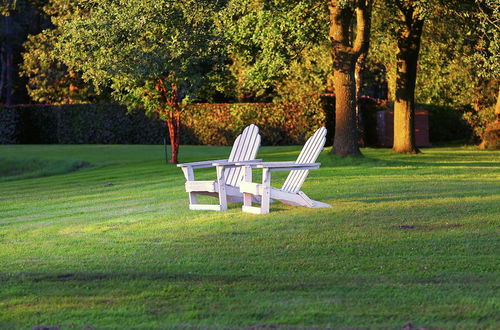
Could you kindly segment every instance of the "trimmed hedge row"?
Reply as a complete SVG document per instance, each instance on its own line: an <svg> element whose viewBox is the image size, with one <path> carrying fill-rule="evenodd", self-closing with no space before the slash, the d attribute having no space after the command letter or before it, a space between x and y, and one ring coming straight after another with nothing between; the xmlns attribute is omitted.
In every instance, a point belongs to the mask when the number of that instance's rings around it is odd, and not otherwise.
<svg viewBox="0 0 500 330"><path fill-rule="evenodd" d="M0 143L7 144L23 143L22 144L154 144L162 143L166 130L166 125L158 119L150 119L139 111L127 113L125 107L111 104L99 104L93 105L83 104L79 105L47 106L42 105L28 106L18 106L7 108L0 108Z"/></svg>
<svg viewBox="0 0 500 330"><path fill-rule="evenodd" d="M161 144L168 136L165 123L156 117L152 118L145 116L142 111L127 112L125 107L113 104L84 104L55 106L33 105L0 108L0 144ZM181 144L230 145L247 124L253 123L259 126L264 145L279 145L302 144L320 125L326 125L328 131L327 144L332 144L334 132L334 97L324 97L320 99L312 98L298 105L250 103L220 104L194 104L184 111ZM445 107L424 106L429 112L431 142L442 142L470 138L471 131L461 113L451 108ZM389 106L382 105L371 99L366 99L361 104L364 121L367 146L376 143L375 112Z"/></svg>
<svg viewBox="0 0 500 330"><path fill-rule="evenodd" d="M0 144L161 144L168 137L166 124L156 117L150 118L141 111L127 112L125 107L113 104L84 104L78 105L47 106L43 105L28 105L0 108ZM231 145L236 137L248 124L253 123L259 126L263 139L263 144L274 145L300 144L324 122L325 115L319 102L307 105L249 104L194 104L184 111L181 144Z"/></svg>
<svg viewBox="0 0 500 330"><path fill-rule="evenodd" d="M302 144L318 128L324 124L326 116L321 103L315 99L307 103L298 105L289 105L268 103L264 104L241 103L229 104L193 104L186 112L183 118L183 123L185 128L183 133L184 143L215 145L230 145L246 126L252 123L257 125L263 140L262 145L281 145ZM196 140L187 140L192 137Z"/></svg>

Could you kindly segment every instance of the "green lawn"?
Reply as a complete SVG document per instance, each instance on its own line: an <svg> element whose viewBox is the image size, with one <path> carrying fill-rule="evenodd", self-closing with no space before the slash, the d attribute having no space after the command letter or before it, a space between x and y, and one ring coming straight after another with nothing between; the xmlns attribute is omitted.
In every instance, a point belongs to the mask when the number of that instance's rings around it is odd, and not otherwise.
<svg viewBox="0 0 500 330"><path fill-rule="evenodd" d="M324 152L320 157L321 169L312 172L302 188L311 198L334 205L332 209L308 209L273 203L270 214L262 216L241 213L238 205L232 205L228 212L188 211L182 171L172 165L165 165L161 146L120 146L84 145L38 146L0 146L0 328L29 328L40 325L82 329L86 325L99 328L244 327L259 325L281 325L289 327L399 328L410 321L415 327L477 329L500 328L499 261L500 195L500 151L481 151L468 147L425 149L422 155L399 155L385 149L364 149L365 159L341 159ZM229 147L181 147L181 162L223 158ZM267 160L293 160L301 147L263 147L258 156ZM214 178L213 170L199 170L198 179ZM274 176L278 188L285 173Z"/></svg>

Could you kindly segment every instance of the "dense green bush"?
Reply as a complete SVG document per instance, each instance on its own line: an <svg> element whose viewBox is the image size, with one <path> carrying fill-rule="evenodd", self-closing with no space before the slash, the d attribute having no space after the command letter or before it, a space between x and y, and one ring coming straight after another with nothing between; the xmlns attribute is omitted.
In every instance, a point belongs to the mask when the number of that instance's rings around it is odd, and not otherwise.
<svg viewBox="0 0 500 330"><path fill-rule="evenodd" d="M429 135L431 143L441 142L460 141L469 141L472 136L472 130L470 124L464 118L464 111L450 106L441 106L427 104L418 106L428 111L429 115Z"/></svg>

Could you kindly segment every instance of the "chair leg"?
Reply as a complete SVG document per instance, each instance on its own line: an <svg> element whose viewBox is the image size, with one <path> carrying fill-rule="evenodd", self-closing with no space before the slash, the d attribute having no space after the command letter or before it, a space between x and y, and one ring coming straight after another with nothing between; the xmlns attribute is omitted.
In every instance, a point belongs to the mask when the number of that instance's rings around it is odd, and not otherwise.
<svg viewBox="0 0 500 330"><path fill-rule="evenodd" d="M243 202L242 211L248 213L258 214L262 214L262 211L261 207L256 207L252 206L252 201L256 201L261 196L254 195L250 193L243 192ZM252 168L249 166L244 166L243 173L243 181L248 182L252 182Z"/></svg>
<svg viewBox="0 0 500 330"><path fill-rule="evenodd" d="M252 170L250 166L245 166L243 172L243 181L248 182L252 182ZM243 205L249 207L253 206L252 205L252 194L248 193L243 193Z"/></svg>
<svg viewBox="0 0 500 330"><path fill-rule="evenodd" d="M265 168L263 169L262 178L263 190L261 200L261 214L265 214L269 213L270 201L270 192L271 188L270 186L271 176L271 172L269 169Z"/></svg>
<svg viewBox="0 0 500 330"><path fill-rule="evenodd" d="M194 192L190 192L188 193L189 197L189 204L192 205L199 203L197 201L197 199L196 194Z"/></svg>
<svg viewBox="0 0 500 330"><path fill-rule="evenodd" d="M216 167L217 171L217 178L219 194L219 200L220 210L222 211L226 211L227 209L227 197L225 185L224 171L223 167L218 166Z"/></svg>

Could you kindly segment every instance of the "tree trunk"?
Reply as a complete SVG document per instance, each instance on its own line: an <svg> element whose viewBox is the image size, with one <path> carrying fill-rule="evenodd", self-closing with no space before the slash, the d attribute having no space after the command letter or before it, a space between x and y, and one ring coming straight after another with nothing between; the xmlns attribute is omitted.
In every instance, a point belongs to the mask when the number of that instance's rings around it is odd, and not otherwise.
<svg viewBox="0 0 500 330"><path fill-rule="evenodd" d="M497 100L495 108L495 113L496 119L495 121L497 125L500 125L500 89L499 89L497 97Z"/></svg>
<svg viewBox="0 0 500 330"><path fill-rule="evenodd" d="M499 90L496 103L495 110L495 116L496 118L494 122L489 124L484 133L482 137L482 141L479 147L482 149L500 150L500 90Z"/></svg>
<svg viewBox="0 0 500 330"><path fill-rule="evenodd" d="M362 97L362 90L364 79L363 72L366 60L368 49L360 55L356 62L355 69L355 74L356 96L356 116L358 133L360 137L359 141L361 146L364 147L366 144L364 125L362 113L360 105L360 101Z"/></svg>
<svg viewBox="0 0 500 330"><path fill-rule="evenodd" d="M5 40L2 49L4 53L1 59L5 61L4 83L5 93L5 105L10 107L13 103L13 90L14 84L13 80L14 72L14 52L12 44L13 33L12 28L13 23L11 14L4 17L4 32L3 30Z"/></svg>
<svg viewBox="0 0 500 330"><path fill-rule="evenodd" d="M0 73L0 103L3 97L3 95L4 88L6 77L5 79L6 73L6 60L4 51L4 47L1 47L0 52L0 62L1 66Z"/></svg>
<svg viewBox="0 0 500 330"><path fill-rule="evenodd" d="M77 85L74 84L75 79L76 75L74 71L70 70L71 71L68 71L69 84L68 89L68 104L75 104L75 95L78 90L79 89Z"/></svg>
<svg viewBox="0 0 500 330"><path fill-rule="evenodd" d="M343 157L350 155L360 156L361 154L358 143L358 134L356 117L355 90L354 67L353 69L348 71L340 70L334 70L334 79L336 110L335 118L336 120L335 134L333 148L334 153Z"/></svg>
<svg viewBox="0 0 500 330"><path fill-rule="evenodd" d="M400 153L410 153L415 154L420 152L416 146L414 125L415 121L415 90L417 74L417 67L422 33L424 21L415 16L415 11L411 8L401 8L405 22L399 33L398 38L397 66L394 111L394 139L393 150Z"/></svg>
<svg viewBox="0 0 500 330"><path fill-rule="evenodd" d="M175 110L170 112L167 120L166 120L169 132L169 136L171 148L171 158L168 162L171 163L178 164L178 154L180 143L180 135L181 118L179 110Z"/></svg>
<svg viewBox="0 0 500 330"><path fill-rule="evenodd" d="M370 22L372 0L357 0L355 11L347 6L340 5L338 0L329 0L330 22L330 31L329 33L332 44L332 52L336 109L336 116L335 133L332 153L339 155L343 157L350 155L355 156L361 156L358 143L358 136L356 114L356 93L355 64L359 56L368 49L369 44ZM354 13L356 13L356 38L353 43L350 31L351 23Z"/></svg>
<svg viewBox="0 0 500 330"><path fill-rule="evenodd" d="M10 107L13 103L14 79L13 81L14 71L14 55L12 46L8 45L6 48L6 77L5 100L5 105Z"/></svg>

